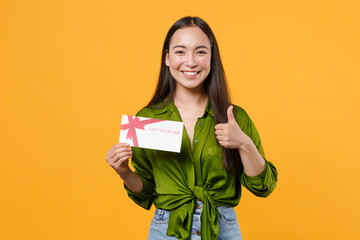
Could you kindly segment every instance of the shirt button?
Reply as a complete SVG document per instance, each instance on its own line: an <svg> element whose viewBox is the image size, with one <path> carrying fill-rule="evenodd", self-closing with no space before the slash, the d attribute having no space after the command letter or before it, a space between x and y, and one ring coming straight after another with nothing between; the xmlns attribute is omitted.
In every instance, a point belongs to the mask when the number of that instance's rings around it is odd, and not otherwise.
<svg viewBox="0 0 360 240"><path fill-rule="evenodd" d="M197 205L196 206L197 209L201 209L203 207L199 204Z"/></svg>
<svg viewBox="0 0 360 240"><path fill-rule="evenodd" d="M201 232L200 231L196 231L193 233L199 236L201 235Z"/></svg>
<svg viewBox="0 0 360 240"><path fill-rule="evenodd" d="M195 139L194 142L197 143L198 141L198 139Z"/></svg>

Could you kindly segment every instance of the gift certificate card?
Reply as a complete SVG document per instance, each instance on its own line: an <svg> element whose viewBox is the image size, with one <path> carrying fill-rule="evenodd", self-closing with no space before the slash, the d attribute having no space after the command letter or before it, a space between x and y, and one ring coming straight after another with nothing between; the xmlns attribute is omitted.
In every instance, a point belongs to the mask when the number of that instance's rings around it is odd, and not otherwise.
<svg viewBox="0 0 360 240"><path fill-rule="evenodd" d="M174 152L180 152L181 148L181 144L183 131L183 122L155 119L134 116L122 115L121 125L120 136L119 142L126 142L130 144L130 146L144 148L167 151Z"/></svg>

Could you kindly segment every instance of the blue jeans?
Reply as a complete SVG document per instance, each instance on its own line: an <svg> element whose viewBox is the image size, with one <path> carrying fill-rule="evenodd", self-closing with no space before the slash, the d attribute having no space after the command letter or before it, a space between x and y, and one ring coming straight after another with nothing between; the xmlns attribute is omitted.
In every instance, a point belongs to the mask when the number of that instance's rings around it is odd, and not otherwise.
<svg viewBox="0 0 360 240"><path fill-rule="evenodd" d="M242 240L242 237L240 229L234 209L231 207L221 206L217 208L219 215L219 231L218 240ZM148 240L174 240L178 238L172 236L170 237L166 235L170 211L171 210L157 209L155 211L154 217L151 223L148 238ZM191 232L191 240L201 240L201 218L203 206L203 202L197 200L197 205L201 205L195 208L195 211L193 215L192 227Z"/></svg>

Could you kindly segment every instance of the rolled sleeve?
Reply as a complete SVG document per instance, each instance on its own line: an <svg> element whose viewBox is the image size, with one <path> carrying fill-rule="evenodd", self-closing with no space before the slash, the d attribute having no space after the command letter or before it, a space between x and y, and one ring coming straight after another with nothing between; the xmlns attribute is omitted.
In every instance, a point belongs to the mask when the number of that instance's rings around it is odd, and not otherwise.
<svg viewBox="0 0 360 240"><path fill-rule="evenodd" d="M277 181L277 171L274 165L270 162L266 160L265 168L261 173L256 176L249 176L244 172L241 174L240 179L242 185L255 195L261 197L265 197L269 196L274 189L275 189Z"/></svg>

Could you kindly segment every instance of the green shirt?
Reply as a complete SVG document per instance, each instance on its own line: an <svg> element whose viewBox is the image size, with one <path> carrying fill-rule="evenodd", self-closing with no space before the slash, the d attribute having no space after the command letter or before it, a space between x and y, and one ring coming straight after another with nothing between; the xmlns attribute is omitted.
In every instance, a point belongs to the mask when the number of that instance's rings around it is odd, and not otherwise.
<svg viewBox="0 0 360 240"><path fill-rule="evenodd" d="M246 175L242 168L238 170L231 175L226 172L222 157L222 153L215 136L213 111L208 103L203 116L198 119L195 125L192 150L189 138L184 127L182 141L181 152L177 153L139 148L133 148L132 164L136 172L141 178L144 190L136 195L125 186L129 196L134 202L146 209L150 209L152 202L158 208L171 210L168 225L167 235L176 237L180 239L190 239L190 234L193 214L197 198L204 202L201 226L202 239L217 239L219 215L216 207L223 205L234 207L238 205L241 195L241 184L258 197L267 197L274 189L277 182L277 171L274 165L266 160L258 132L246 112L241 108L234 105L234 115L242 131L252 139L258 150L266 162L265 170L258 175L251 177ZM136 116L176 121L182 121L180 113L172 101L170 104L160 109L143 108Z"/></svg>

